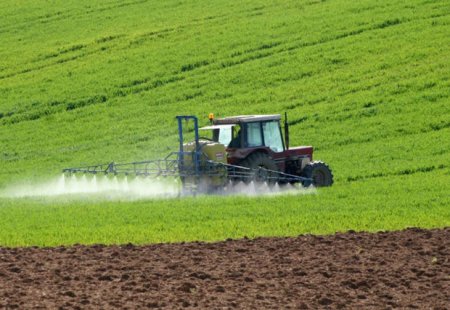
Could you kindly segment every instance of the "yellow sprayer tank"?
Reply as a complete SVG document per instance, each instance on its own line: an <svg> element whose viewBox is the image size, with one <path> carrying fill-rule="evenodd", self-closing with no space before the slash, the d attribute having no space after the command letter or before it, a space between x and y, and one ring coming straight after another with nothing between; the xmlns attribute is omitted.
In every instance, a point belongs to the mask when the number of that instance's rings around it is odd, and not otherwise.
<svg viewBox="0 0 450 310"><path fill-rule="evenodd" d="M218 163L226 164L227 162L226 149L224 145L217 142L201 139L199 142L199 146L201 154L200 161L200 171L206 171L209 173L200 173L201 182L199 182L209 186L217 187L222 186L227 182L227 170L225 166L216 165L212 165L207 162L209 160ZM193 157L189 156L184 156L184 167L194 169ZM195 149L195 142L184 143L183 148L185 152L193 152ZM186 177L182 180L185 182L191 182L195 183L193 179L195 177Z"/></svg>

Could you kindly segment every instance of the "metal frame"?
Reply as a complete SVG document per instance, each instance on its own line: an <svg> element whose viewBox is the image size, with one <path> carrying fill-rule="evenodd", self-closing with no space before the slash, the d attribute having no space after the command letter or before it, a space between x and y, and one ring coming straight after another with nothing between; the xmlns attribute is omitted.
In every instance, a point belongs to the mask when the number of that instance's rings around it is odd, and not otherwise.
<svg viewBox="0 0 450 310"><path fill-rule="evenodd" d="M157 177L194 177L205 176L212 177L221 175L222 167L226 168L228 179L254 180L256 174L268 174L267 181L294 182L308 181L311 179L303 177L263 168L253 169L245 167L206 160L202 166L197 169L180 169L178 156L180 152L172 152L165 159L116 164L114 162L107 164L101 164L78 168L65 168L62 173L74 174L79 173L94 174L134 175L138 176ZM183 152L186 154L191 152Z"/></svg>
<svg viewBox="0 0 450 310"><path fill-rule="evenodd" d="M184 156L189 155L193 156L193 158L195 173L198 177L200 174L200 160L201 154L199 144L199 135L198 118L195 116L176 116L178 123L179 142L178 163L181 170L184 170ZM194 121L195 145L195 152L184 152L184 148L183 146L184 142L183 133L183 120L187 121L192 120Z"/></svg>

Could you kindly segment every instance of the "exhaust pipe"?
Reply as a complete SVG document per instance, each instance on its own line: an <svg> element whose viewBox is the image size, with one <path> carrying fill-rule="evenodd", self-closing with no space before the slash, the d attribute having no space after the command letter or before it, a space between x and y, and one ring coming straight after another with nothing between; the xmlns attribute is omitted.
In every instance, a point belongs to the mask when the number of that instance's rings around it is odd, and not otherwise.
<svg viewBox="0 0 450 310"><path fill-rule="evenodd" d="M285 112L284 126L284 130L285 140L286 150L289 150L289 127L287 115L287 112Z"/></svg>

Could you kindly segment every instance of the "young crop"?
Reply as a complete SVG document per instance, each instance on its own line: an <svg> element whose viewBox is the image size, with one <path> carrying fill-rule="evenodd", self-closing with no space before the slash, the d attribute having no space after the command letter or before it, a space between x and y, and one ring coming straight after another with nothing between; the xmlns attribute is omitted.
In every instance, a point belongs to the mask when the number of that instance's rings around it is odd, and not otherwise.
<svg viewBox="0 0 450 310"><path fill-rule="evenodd" d="M450 53L447 47L450 18L447 1L409 1L407 5L400 1L247 1L236 3L216 0L191 3L146 1L119 3L83 0L61 4L44 4L40 1L28 1L26 6L6 1L0 5L0 197L11 184L42 183L58 176L62 168L100 163L158 159L177 149L176 114L199 115L202 125L208 124L207 115L213 111L217 117L239 114L288 113L291 121L291 145L314 145L316 158L324 159L334 169L335 185L314 195L244 198L221 197L115 202L35 198L21 199L0 198L0 245L12 245L133 242L137 243L194 240L215 240L231 237L270 235L293 235L306 232L325 233L348 229L361 230L401 229L407 226L440 227L449 225L448 200L450 137L450 62Z"/></svg>

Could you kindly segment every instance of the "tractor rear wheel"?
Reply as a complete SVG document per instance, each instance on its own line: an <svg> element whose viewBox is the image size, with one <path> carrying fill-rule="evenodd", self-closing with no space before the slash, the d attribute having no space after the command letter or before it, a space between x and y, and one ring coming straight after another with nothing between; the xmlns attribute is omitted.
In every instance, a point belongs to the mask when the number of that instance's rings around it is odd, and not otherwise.
<svg viewBox="0 0 450 310"><path fill-rule="evenodd" d="M314 161L306 165L302 172L302 176L308 178L312 179L312 181L304 181L303 184L306 187L310 186L311 184L316 187L332 186L333 182L333 175L331 170L328 165L323 162L319 161Z"/></svg>
<svg viewBox="0 0 450 310"><path fill-rule="evenodd" d="M253 181L260 182L266 182L272 184L276 182L278 177L278 168L274 160L270 158L267 154L259 152L251 154L240 163L240 166L246 167L252 169L254 174L250 178L246 178L242 181L247 182Z"/></svg>

